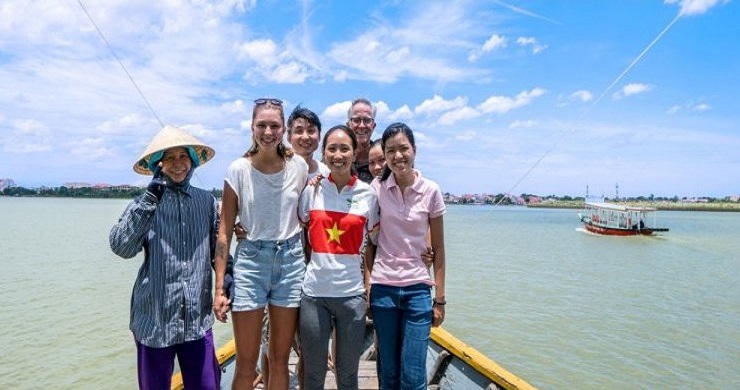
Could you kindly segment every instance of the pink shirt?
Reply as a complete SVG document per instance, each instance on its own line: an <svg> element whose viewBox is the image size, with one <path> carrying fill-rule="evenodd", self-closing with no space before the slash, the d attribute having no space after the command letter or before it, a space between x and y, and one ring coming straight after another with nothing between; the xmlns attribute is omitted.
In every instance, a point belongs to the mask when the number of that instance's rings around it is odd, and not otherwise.
<svg viewBox="0 0 740 390"><path fill-rule="evenodd" d="M446 211L441 190L437 184L422 177L420 172L415 170L416 178L412 186L407 187L402 195L393 175L381 183L377 178L371 183L378 192L378 204L380 208L380 228L376 243L378 246L371 276L371 283L403 287L420 283L435 285L432 276L420 257L427 247L426 236L430 226L429 220L443 215Z"/></svg>

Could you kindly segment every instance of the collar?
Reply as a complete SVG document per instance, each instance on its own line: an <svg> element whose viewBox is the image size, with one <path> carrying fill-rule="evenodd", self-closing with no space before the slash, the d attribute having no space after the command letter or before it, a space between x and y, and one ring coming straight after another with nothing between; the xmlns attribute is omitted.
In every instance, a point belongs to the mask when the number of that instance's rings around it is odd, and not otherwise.
<svg viewBox="0 0 740 390"><path fill-rule="evenodd" d="M356 175L352 175L349 181L348 180L347 186L351 187L355 184L357 180L357 176ZM335 183L334 182L331 172L328 177L328 179L331 183Z"/></svg>
<svg viewBox="0 0 740 390"><path fill-rule="evenodd" d="M411 190L418 193L422 193L422 189L423 183L421 173L415 169L413 170L415 177L413 184L408 187ZM401 188L398 184L395 179L395 174L391 172L391 174L386 181L386 186L389 188L396 187Z"/></svg>
<svg viewBox="0 0 740 390"><path fill-rule="evenodd" d="M191 168L186 177L183 181L179 183L175 183L166 175L168 180L167 181L167 187L173 191L182 193L190 196L190 180L194 173L194 167Z"/></svg>

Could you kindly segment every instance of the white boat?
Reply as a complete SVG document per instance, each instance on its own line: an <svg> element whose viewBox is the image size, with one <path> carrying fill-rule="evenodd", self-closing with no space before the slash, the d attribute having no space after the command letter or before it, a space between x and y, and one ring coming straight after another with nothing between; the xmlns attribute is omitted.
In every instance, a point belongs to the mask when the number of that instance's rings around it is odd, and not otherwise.
<svg viewBox="0 0 740 390"><path fill-rule="evenodd" d="M597 202L593 202L586 200L584 210L579 213L579 218L586 230L596 234L607 235L625 236L644 235L652 235L656 232L668 232L669 228L660 228L655 225L657 209L649 207L640 207L608 203L603 201Z"/></svg>

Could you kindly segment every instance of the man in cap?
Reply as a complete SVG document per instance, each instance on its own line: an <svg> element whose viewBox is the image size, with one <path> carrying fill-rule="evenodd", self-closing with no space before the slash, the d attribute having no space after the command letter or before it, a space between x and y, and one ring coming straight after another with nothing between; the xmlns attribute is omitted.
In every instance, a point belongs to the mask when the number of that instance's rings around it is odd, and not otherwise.
<svg viewBox="0 0 740 390"><path fill-rule="evenodd" d="M133 168L139 174L154 175L145 193L131 202L111 230L109 238L112 251L123 258L131 258L144 250L144 259L134 284L131 301L130 323L137 349L138 380L140 389L169 389L174 367L174 359L177 355L185 389L219 389L220 373L215 353L212 331L214 316L212 309L212 277L211 268L218 228L218 203L210 192L191 186L190 181L195 168L211 159L214 154L214 150L183 130L173 126L165 126L155 137Z"/></svg>

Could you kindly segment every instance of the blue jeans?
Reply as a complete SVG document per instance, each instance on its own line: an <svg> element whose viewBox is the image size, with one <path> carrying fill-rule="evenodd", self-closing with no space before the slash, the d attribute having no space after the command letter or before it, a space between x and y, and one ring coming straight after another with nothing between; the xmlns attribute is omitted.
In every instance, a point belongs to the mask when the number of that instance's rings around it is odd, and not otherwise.
<svg viewBox="0 0 740 390"><path fill-rule="evenodd" d="M397 287L378 284L372 284L370 295L370 304L378 341L379 379L381 390L390 389L397 390L426 389L426 357L433 316L432 311L431 287L423 283L404 287Z"/></svg>

